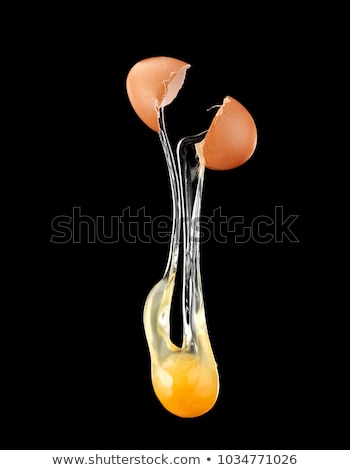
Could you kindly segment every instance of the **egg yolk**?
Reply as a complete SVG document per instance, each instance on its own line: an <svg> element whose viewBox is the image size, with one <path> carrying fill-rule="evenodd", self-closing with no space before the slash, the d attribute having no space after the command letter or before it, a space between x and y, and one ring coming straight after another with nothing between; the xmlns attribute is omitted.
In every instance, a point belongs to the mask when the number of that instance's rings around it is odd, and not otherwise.
<svg viewBox="0 0 350 470"><path fill-rule="evenodd" d="M184 352L180 352L171 354L164 362L153 364L152 369L152 382L155 393L163 406L170 412L180 417L187 418L198 417L208 412L214 405L217 399L219 384L216 365L207 361L201 360L197 355Z"/></svg>
<svg viewBox="0 0 350 470"><path fill-rule="evenodd" d="M170 340L170 307L173 290L173 283L162 278L151 290L146 301L144 311L144 326L151 359L151 378L154 391L159 401L170 413L183 418L192 418L200 416L212 409L217 400L219 389L219 376L216 362L211 345L205 317L204 309L200 308L194 317L196 335L195 339L196 347L188 349L185 344L181 349Z"/></svg>

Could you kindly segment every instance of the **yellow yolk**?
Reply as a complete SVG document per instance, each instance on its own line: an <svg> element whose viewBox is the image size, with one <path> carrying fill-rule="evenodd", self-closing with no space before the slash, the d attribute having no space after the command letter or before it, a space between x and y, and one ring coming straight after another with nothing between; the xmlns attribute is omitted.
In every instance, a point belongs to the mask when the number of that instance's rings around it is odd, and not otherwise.
<svg viewBox="0 0 350 470"><path fill-rule="evenodd" d="M159 400L168 411L180 417L189 418L200 416L209 411L215 404L218 395L219 383L216 365L214 360L201 359L195 354L180 351L171 354L161 364L157 363L152 365L152 381L154 390Z"/></svg>
<svg viewBox="0 0 350 470"><path fill-rule="evenodd" d="M216 402L219 390L219 376L216 363L210 342L203 308L199 309L195 317L196 345L195 352L189 351L186 347L180 348L170 341L170 333L169 310L174 284L173 276L169 282L164 278L154 286L147 298L144 310L144 325L151 358L151 372L153 388L158 399L164 407L171 413L182 418L192 418L200 416L212 409Z"/></svg>

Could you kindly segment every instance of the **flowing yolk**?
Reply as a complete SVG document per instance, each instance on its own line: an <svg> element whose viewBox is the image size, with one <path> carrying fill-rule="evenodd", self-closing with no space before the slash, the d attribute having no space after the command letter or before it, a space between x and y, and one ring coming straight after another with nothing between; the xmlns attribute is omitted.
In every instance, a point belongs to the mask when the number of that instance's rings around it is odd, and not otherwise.
<svg viewBox="0 0 350 470"><path fill-rule="evenodd" d="M152 381L154 390L159 400L168 411L180 417L189 418L200 416L209 411L214 405L217 399L219 385L216 365L208 361L202 360L197 355L184 352L178 352L171 355L162 363L153 364L152 371Z"/></svg>
<svg viewBox="0 0 350 470"><path fill-rule="evenodd" d="M155 285L149 294L145 304L144 315L144 324L152 365L151 372L153 388L157 397L163 406L171 413L183 418L191 418L200 416L212 409L217 400L219 389L219 376L209 337L203 308L199 309L195 317L196 342L197 346L194 352L175 346L169 336L169 307L171 300L173 288L172 282L169 283L164 279Z"/></svg>

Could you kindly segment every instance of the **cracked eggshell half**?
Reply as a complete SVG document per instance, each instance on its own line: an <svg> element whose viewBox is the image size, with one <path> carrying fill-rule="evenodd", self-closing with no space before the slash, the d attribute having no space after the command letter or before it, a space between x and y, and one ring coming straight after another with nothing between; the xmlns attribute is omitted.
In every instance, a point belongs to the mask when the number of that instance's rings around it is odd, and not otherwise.
<svg viewBox="0 0 350 470"><path fill-rule="evenodd" d="M235 168L243 164L252 156L257 144L257 131L255 123L252 117L245 107L232 97L227 96L217 112L212 122L204 139L200 142L196 144L196 149L199 156L207 168L215 170L227 170Z"/></svg>
<svg viewBox="0 0 350 470"><path fill-rule="evenodd" d="M130 70L126 79L126 91L131 104L135 112L144 123L153 130L160 133L159 117L160 117L159 109L166 106L172 102L177 95L183 84L185 79L186 72L190 65L178 59L165 56L157 56L144 59L136 63Z"/></svg>

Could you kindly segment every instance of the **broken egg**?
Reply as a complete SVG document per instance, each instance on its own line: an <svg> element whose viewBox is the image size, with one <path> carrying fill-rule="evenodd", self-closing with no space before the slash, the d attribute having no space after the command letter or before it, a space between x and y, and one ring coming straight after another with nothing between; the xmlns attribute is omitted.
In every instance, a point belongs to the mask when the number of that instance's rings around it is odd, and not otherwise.
<svg viewBox="0 0 350 470"><path fill-rule="evenodd" d="M214 170L228 170L239 166L249 159L254 152L257 142L257 130L254 120L246 108L234 98L227 96L218 110L203 140L196 144L196 150L205 167ZM141 120L150 128L160 134L160 109L168 105L175 99L185 80L186 72L191 65L181 60L165 56L145 58L137 63L130 69L126 79L126 88L129 100L134 110Z"/></svg>
<svg viewBox="0 0 350 470"><path fill-rule="evenodd" d="M194 418L204 415L214 407L219 395L220 386L219 373L207 326L205 304L202 289L200 258L200 243L196 236L196 224L200 218L205 169L228 170L236 167L248 160L255 150L257 142L257 131L254 120L245 107L234 98L227 96L217 111L208 130L182 139L178 143L175 153L166 131L164 108L174 100L183 84L189 64L174 58L164 56L144 59L134 65L126 77L126 89L132 107L141 120L150 128L158 133L167 165L172 198L172 227L168 258L163 276L151 289L145 301L143 316L143 324L151 360L151 380L156 397L167 411L181 418ZM181 305L176 308L182 316L182 340L176 345L172 339L171 317L174 309L175 281L181 292Z"/></svg>
<svg viewBox="0 0 350 470"><path fill-rule="evenodd" d="M178 59L165 56L158 56L144 59L136 63L130 70L127 76L126 83L126 88L129 100L135 112L145 124L153 130L159 133L160 131L159 119L160 115L160 108L164 107L171 103L177 95L184 82L187 69L191 65Z"/></svg>
<svg viewBox="0 0 350 470"><path fill-rule="evenodd" d="M207 168L215 170L227 170L235 168L246 162L252 155L256 147L257 141L257 131L255 123L252 117L245 107L234 98L227 96L218 110L203 140L195 145L198 154Z"/></svg>

